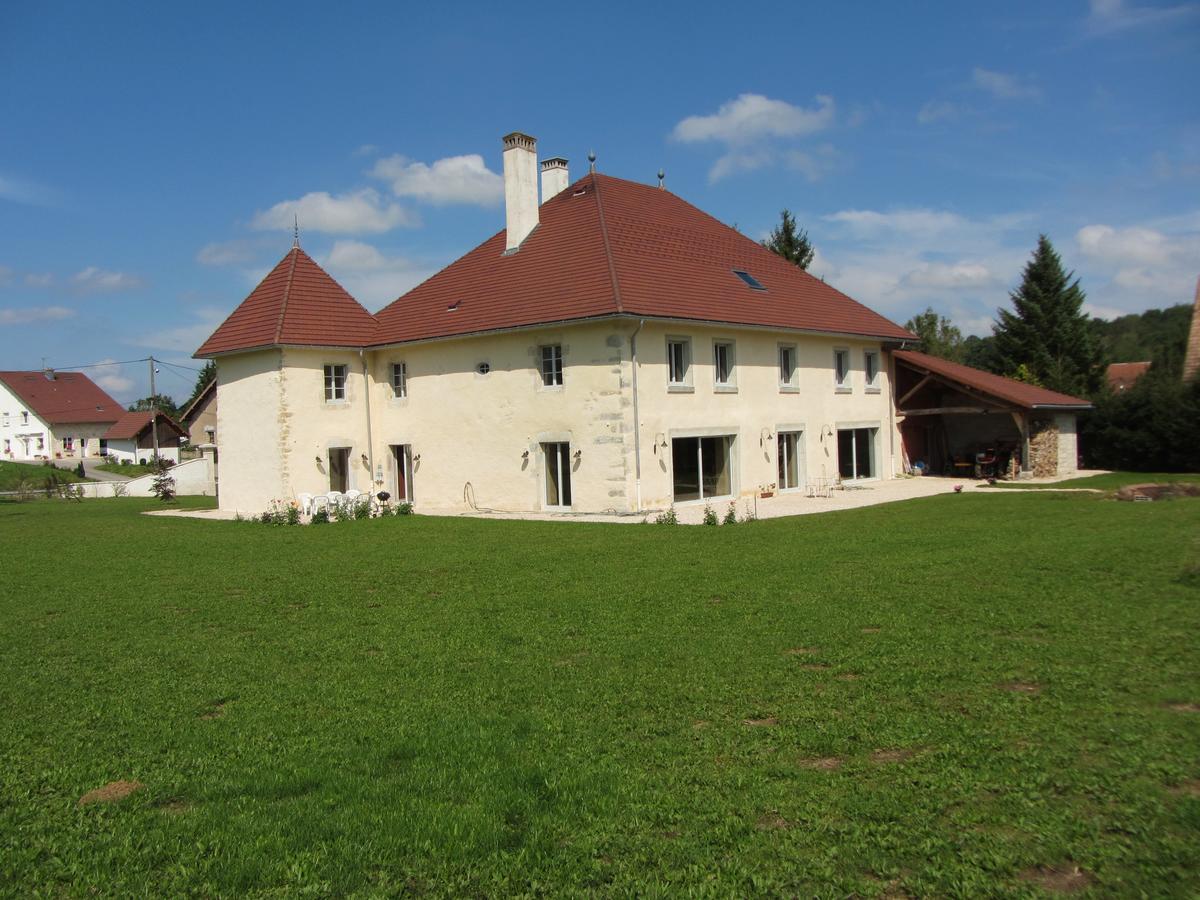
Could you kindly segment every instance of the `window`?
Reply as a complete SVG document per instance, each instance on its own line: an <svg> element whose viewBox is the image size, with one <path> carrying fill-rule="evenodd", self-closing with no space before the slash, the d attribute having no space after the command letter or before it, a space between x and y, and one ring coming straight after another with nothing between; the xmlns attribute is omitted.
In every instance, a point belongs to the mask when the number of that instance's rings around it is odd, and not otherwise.
<svg viewBox="0 0 1200 900"><path fill-rule="evenodd" d="M346 387L347 365L324 365L324 389L326 401L344 401L346 397Z"/></svg>
<svg viewBox="0 0 1200 900"><path fill-rule="evenodd" d="M21 424L26 426L29 422L29 415L28 411L22 411L21 414L22 420Z"/></svg>
<svg viewBox="0 0 1200 900"><path fill-rule="evenodd" d="M10 426L10 420L9 413L5 412L3 415L3 426L7 428Z"/></svg>
<svg viewBox="0 0 1200 900"><path fill-rule="evenodd" d="M879 379L879 354L875 351L864 351L864 379L867 392L880 392Z"/></svg>
<svg viewBox="0 0 1200 900"><path fill-rule="evenodd" d="M4 452L11 455L11 440L6 438L4 441Z"/></svg>
<svg viewBox="0 0 1200 900"><path fill-rule="evenodd" d="M714 357L714 383L717 388L729 388L735 386L734 375L734 346L732 342L723 342L719 341L713 343Z"/></svg>
<svg viewBox="0 0 1200 900"><path fill-rule="evenodd" d="M838 429L838 453L839 473L843 479L859 479L876 477L875 456L875 440L878 429L873 428Z"/></svg>
<svg viewBox="0 0 1200 900"><path fill-rule="evenodd" d="M732 495L731 466L731 455L734 435L710 437L685 437L672 439L673 498L677 502L707 499Z"/></svg>
<svg viewBox="0 0 1200 900"><path fill-rule="evenodd" d="M851 388L850 381L850 357L849 350L843 349L834 349L835 390L848 392Z"/></svg>
<svg viewBox="0 0 1200 900"><path fill-rule="evenodd" d="M747 285L751 288L758 291L766 291L766 288L752 275L746 271L738 270L733 270L734 274L742 280Z"/></svg>
<svg viewBox="0 0 1200 900"><path fill-rule="evenodd" d="M392 363L391 370L391 382L394 398L403 398L407 397L407 389L406 366L405 362Z"/></svg>
<svg viewBox="0 0 1200 900"><path fill-rule="evenodd" d="M691 386L691 362L690 341L682 338L670 338L667 343L668 377L668 388L682 389Z"/></svg>
<svg viewBox="0 0 1200 900"><path fill-rule="evenodd" d="M796 362L797 352L795 345L779 345L779 386L783 389L796 389L797 366Z"/></svg>
<svg viewBox="0 0 1200 900"><path fill-rule="evenodd" d="M62 450L66 451L70 451L74 449L73 437L67 436L61 439Z"/></svg>
<svg viewBox="0 0 1200 900"><path fill-rule="evenodd" d="M563 358L561 345L556 344L540 346L541 370L543 385L549 387L563 385Z"/></svg>
<svg viewBox="0 0 1200 900"><path fill-rule="evenodd" d="M108 455L108 443L107 439L101 438L99 441L99 455L103 457Z"/></svg>
<svg viewBox="0 0 1200 900"><path fill-rule="evenodd" d="M780 490L790 490L802 486L804 474L803 467L798 460L802 451L801 440L802 432L796 431L777 433L777 452L778 486Z"/></svg>
<svg viewBox="0 0 1200 900"><path fill-rule="evenodd" d="M329 490L334 491L345 492L349 487L350 448L332 448L328 451L329 469Z"/></svg>
<svg viewBox="0 0 1200 900"><path fill-rule="evenodd" d="M571 488L571 470L570 444L566 442L542 443L545 468L545 503L547 507L568 508L572 505Z"/></svg>

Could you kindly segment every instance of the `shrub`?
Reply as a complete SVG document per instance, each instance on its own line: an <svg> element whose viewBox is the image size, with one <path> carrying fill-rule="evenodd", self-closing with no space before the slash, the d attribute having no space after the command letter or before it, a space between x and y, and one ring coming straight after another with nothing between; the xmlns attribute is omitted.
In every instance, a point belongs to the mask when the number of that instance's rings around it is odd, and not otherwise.
<svg viewBox="0 0 1200 900"><path fill-rule="evenodd" d="M296 525L300 524L300 510L297 504L293 502L294 503L289 504L285 512L286 524L289 525Z"/></svg>
<svg viewBox="0 0 1200 900"><path fill-rule="evenodd" d="M673 506L661 513L655 518L654 523L660 525L678 525L678 517Z"/></svg>
<svg viewBox="0 0 1200 900"><path fill-rule="evenodd" d="M126 496L128 492L128 485L124 482L111 482L112 497L119 498Z"/></svg>
<svg viewBox="0 0 1200 900"><path fill-rule="evenodd" d="M151 491L157 498L164 502L175 499L175 480L164 471L155 475L152 482Z"/></svg>
<svg viewBox="0 0 1200 900"><path fill-rule="evenodd" d="M325 524L329 523L330 519L328 510L323 507L314 511L311 518L310 523L314 525L319 524Z"/></svg>
<svg viewBox="0 0 1200 900"><path fill-rule="evenodd" d="M370 497L366 496L355 501L353 505L353 516L355 520L368 519L371 517L371 508Z"/></svg>
<svg viewBox="0 0 1200 900"><path fill-rule="evenodd" d="M343 499L339 502L331 504L331 517L333 521L339 522L350 521L353 517L353 511L350 504Z"/></svg>
<svg viewBox="0 0 1200 900"><path fill-rule="evenodd" d="M82 459L75 469L75 474L81 479L86 478L84 465Z"/></svg>
<svg viewBox="0 0 1200 900"><path fill-rule="evenodd" d="M741 523L745 523L755 521L757 518L753 510L749 501L747 501L745 507L745 513L741 519Z"/></svg>
<svg viewBox="0 0 1200 900"><path fill-rule="evenodd" d="M727 525L733 525L737 524L738 520L736 508L736 503L731 502L723 519L722 524Z"/></svg>
<svg viewBox="0 0 1200 900"><path fill-rule="evenodd" d="M394 515L400 516L412 514L413 508L412 504L407 501L403 501L394 507Z"/></svg>
<svg viewBox="0 0 1200 900"><path fill-rule="evenodd" d="M119 461L122 466L127 466L132 464L130 459L124 458Z"/></svg>
<svg viewBox="0 0 1200 900"><path fill-rule="evenodd" d="M702 521L705 526L717 526L719 523L718 517L711 505L706 503Z"/></svg>

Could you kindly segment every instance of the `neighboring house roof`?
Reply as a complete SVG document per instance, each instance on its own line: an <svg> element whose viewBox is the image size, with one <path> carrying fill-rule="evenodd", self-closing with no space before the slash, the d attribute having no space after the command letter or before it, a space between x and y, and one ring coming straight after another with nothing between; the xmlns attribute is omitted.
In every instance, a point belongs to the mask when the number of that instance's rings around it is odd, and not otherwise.
<svg viewBox="0 0 1200 900"><path fill-rule="evenodd" d="M376 325L374 317L301 249L295 246L203 344L194 355L209 356L227 352L279 345L298 345L362 347L370 343Z"/></svg>
<svg viewBox="0 0 1200 900"><path fill-rule="evenodd" d="M372 316L300 249L294 248L195 354L203 356L283 344L325 346L374 346L618 315L712 322L895 340L916 340L914 335L666 190L595 173L585 176L539 207L539 224L514 253L505 254L506 231L497 234ZM734 273L747 272L766 290L756 290Z"/></svg>
<svg viewBox="0 0 1200 900"><path fill-rule="evenodd" d="M169 416L161 411L126 411L108 430L102 437L106 440L118 440L135 438L148 429L153 418L157 415L158 419L175 431L182 437L187 437L187 432L183 429Z"/></svg>
<svg viewBox="0 0 1200 900"><path fill-rule="evenodd" d="M1111 390L1119 392L1131 387L1137 380L1149 370L1151 362L1141 362L1115 363L1108 365L1105 375L1106 380Z"/></svg>
<svg viewBox="0 0 1200 900"><path fill-rule="evenodd" d="M205 400L209 397L213 395L216 389L216 379L212 378L205 386L195 398L183 411L179 417L180 422L186 424L190 424L190 420L193 415L200 412Z"/></svg>
<svg viewBox="0 0 1200 900"><path fill-rule="evenodd" d="M500 232L376 314L379 327L372 344L385 344L618 314L727 323L906 340L915 336L666 190L599 174L588 174L539 207L539 225L513 254L505 255L506 232ZM766 289L754 290L733 272L746 271Z"/></svg>
<svg viewBox="0 0 1200 900"><path fill-rule="evenodd" d="M84 374L76 372L54 372L52 378L42 371L0 371L0 380L32 411L47 424L98 423L115 422L124 411L122 406Z"/></svg>
<svg viewBox="0 0 1200 900"><path fill-rule="evenodd" d="M895 358L915 368L935 374L1024 409L1054 408L1084 410L1092 408L1092 404L1088 401L990 373L915 351L895 351Z"/></svg>

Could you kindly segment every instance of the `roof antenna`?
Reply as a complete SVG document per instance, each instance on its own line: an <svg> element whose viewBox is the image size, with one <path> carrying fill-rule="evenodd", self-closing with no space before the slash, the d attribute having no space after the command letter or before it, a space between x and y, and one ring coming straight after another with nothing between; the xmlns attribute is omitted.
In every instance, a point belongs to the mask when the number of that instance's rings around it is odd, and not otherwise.
<svg viewBox="0 0 1200 900"><path fill-rule="evenodd" d="M299 248L299 238L298 215L294 213L294 233L293 248L295 249Z"/></svg>
<svg viewBox="0 0 1200 900"><path fill-rule="evenodd" d="M665 176L665 171L660 167L657 174L659 185L658 183L659 190L665 190L664 182Z"/></svg>
<svg viewBox="0 0 1200 900"><path fill-rule="evenodd" d="M589 169L590 173L594 174L596 172L596 168L595 164L596 160L596 154L594 150L590 150L587 157L589 162Z"/></svg>

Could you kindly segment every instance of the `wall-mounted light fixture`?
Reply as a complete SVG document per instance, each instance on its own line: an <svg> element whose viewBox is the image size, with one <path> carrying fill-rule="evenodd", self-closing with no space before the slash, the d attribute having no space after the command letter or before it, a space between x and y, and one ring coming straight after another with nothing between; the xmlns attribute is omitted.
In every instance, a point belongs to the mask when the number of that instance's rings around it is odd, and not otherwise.
<svg viewBox="0 0 1200 900"><path fill-rule="evenodd" d="M315 458L316 464L319 465L321 464L322 460L320 455L316 455Z"/></svg>
<svg viewBox="0 0 1200 900"><path fill-rule="evenodd" d="M364 466L369 466L369 462L368 457L366 453L362 453L361 458Z"/></svg>
<svg viewBox="0 0 1200 900"><path fill-rule="evenodd" d="M522 459L528 459L530 455L530 452L527 448L522 454Z"/></svg>
<svg viewBox="0 0 1200 900"><path fill-rule="evenodd" d="M574 459L579 460L581 459L581 450L576 450L574 454Z"/></svg>
<svg viewBox="0 0 1200 900"><path fill-rule="evenodd" d="M414 456L413 455L412 461L415 463L420 461L421 457L419 453Z"/></svg>

